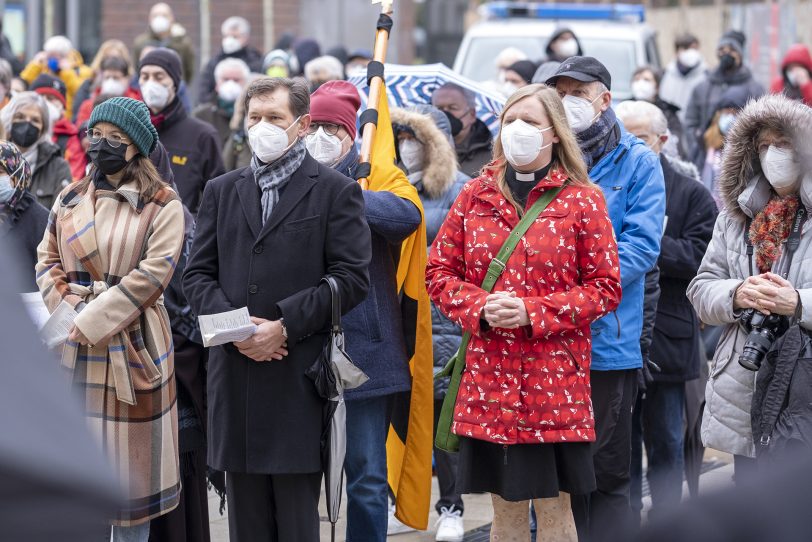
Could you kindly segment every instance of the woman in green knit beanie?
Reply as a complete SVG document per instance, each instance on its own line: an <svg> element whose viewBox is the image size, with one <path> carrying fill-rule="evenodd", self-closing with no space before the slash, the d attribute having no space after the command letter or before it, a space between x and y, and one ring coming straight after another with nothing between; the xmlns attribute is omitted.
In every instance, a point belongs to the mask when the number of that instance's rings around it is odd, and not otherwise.
<svg viewBox="0 0 812 542"><path fill-rule="evenodd" d="M44 237L37 250L36 282L50 312L67 302L77 313L67 340L60 347L62 365L73 374L68 380L79 395L91 428L120 476L126 498L110 519L113 542L148 542L151 520L167 514L179 505L181 493L174 352L169 318L162 297L175 271L184 241L184 211L178 196L161 178L148 156L158 142L145 105L133 99L117 97L106 101L93 110L89 124L90 154L94 166L84 180L65 188L55 201Z"/></svg>
<svg viewBox="0 0 812 542"><path fill-rule="evenodd" d="M90 146L88 152L94 167L89 177L93 178L96 171L104 175L110 184L117 187L123 182L136 181L142 200L149 201L165 184L149 158L158 141L158 134L151 122L148 108L143 102L125 97L114 97L100 104L93 109L88 125L88 135Z"/></svg>

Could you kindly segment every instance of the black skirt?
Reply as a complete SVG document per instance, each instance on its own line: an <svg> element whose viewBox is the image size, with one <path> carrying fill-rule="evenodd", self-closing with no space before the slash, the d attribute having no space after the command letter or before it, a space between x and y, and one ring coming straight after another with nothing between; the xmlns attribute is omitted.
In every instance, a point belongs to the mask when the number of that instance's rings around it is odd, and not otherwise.
<svg viewBox="0 0 812 542"><path fill-rule="evenodd" d="M561 491L574 495L588 494L597 489L590 442L535 444L519 444L506 446L476 439L461 437L460 443L457 486L461 494L490 492L512 502L557 497Z"/></svg>

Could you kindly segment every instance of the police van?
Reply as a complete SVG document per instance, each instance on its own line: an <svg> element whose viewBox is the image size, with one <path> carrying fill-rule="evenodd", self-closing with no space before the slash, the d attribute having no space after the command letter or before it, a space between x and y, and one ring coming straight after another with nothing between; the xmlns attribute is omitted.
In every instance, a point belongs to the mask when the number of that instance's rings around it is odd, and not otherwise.
<svg viewBox="0 0 812 542"><path fill-rule="evenodd" d="M498 70L493 59L504 49L514 47L523 51L532 60L536 62L545 59L545 49L550 37L560 28L569 28L580 42L584 55L596 57L606 66L612 77L612 90L615 101L631 98L631 75L637 67L644 65L660 66L660 59L655 37L655 31L645 24L645 8L641 5L609 4L569 4L514 2L491 2L480 7L481 21L470 28L463 38L454 63L454 71L475 81L496 80Z"/></svg>

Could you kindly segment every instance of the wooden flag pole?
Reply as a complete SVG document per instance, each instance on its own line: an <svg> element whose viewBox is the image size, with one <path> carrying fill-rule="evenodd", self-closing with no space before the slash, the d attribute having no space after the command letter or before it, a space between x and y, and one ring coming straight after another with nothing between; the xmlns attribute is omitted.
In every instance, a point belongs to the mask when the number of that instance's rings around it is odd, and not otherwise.
<svg viewBox="0 0 812 542"><path fill-rule="evenodd" d="M393 0L382 0L381 16L376 33L373 54L373 61L385 64L389 38L389 27L380 24L383 17L391 17L393 10ZM363 164L370 161L373 143L377 127L375 123L368 123L363 126L362 139L359 162ZM384 88L385 82L383 77L376 76L371 79L367 106L367 110L377 110L380 98ZM368 179L364 177L357 180L365 190L368 186Z"/></svg>

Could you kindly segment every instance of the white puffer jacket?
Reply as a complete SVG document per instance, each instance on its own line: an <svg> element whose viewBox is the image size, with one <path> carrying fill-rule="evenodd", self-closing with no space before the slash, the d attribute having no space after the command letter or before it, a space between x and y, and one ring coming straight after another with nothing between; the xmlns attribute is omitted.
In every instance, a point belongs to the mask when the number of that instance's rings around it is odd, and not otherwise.
<svg viewBox="0 0 812 542"><path fill-rule="evenodd" d="M742 368L737 361L748 333L737 321L733 311L733 296L738 286L750 273L744 233L747 218L753 218L768 202L773 192L762 172L754 139L762 129L768 128L791 137L805 173L800 190L801 200L808 212L812 212L812 147L808 144L812 137L812 109L780 96L769 96L751 103L741 111L727 139L724 159L719 179L720 192L725 202L725 210L718 216L713 236L696 277L689 287L687 294L702 321L710 325L726 325L715 354L706 391L706 404L702 427L702 439L705 446L737 455L754 456L750 411L756 373ZM802 305L801 325L812 331L812 220L807 220L803 226L800 245L793 257L787 278L799 292Z"/></svg>

